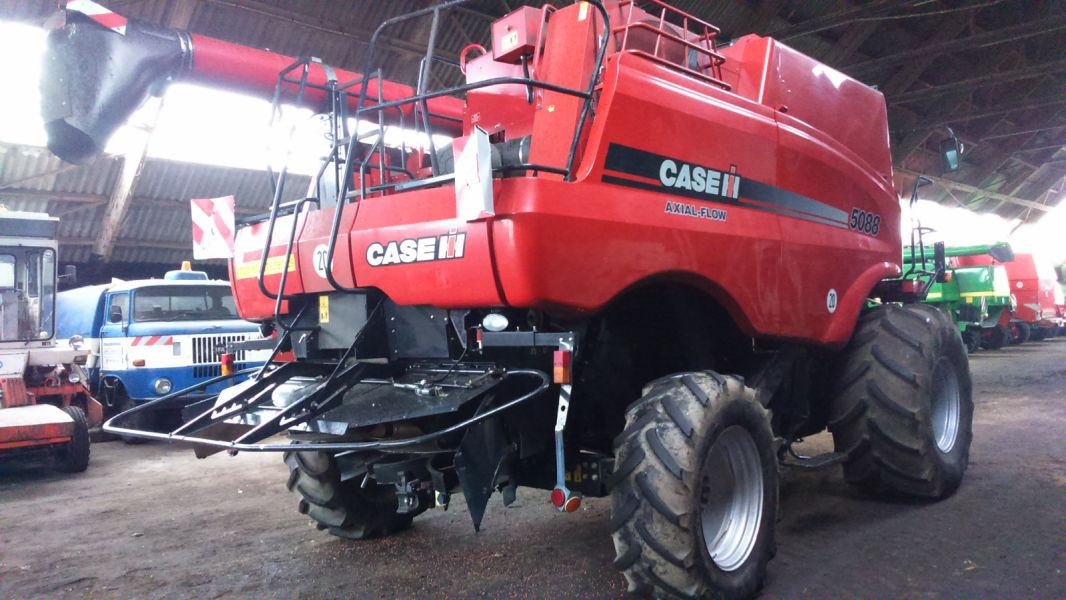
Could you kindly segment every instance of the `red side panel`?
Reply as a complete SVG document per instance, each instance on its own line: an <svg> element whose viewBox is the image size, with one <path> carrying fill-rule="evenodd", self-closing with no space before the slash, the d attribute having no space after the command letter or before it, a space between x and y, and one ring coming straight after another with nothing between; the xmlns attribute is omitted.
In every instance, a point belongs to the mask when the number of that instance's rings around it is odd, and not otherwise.
<svg viewBox="0 0 1066 600"><path fill-rule="evenodd" d="M5 377L0 380L0 392L2 392L2 399L0 399L0 406L7 408L28 405L33 403L32 397L28 394L23 377Z"/></svg>
<svg viewBox="0 0 1066 600"><path fill-rule="evenodd" d="M549 20L543 54L534 62L536 75L540 79L566 88L582 90L587 89L595 63L595 56L598 45L596 32L603 27L597 11L588 4L579 2L560 9L552 14ZM555 167L565 167L584 99L554 91L538 89L536 93L536 110L529 162ZM559 176L545 175L551 179Z"/></svg>
<svg viewBox="0 0 1066 600"><path fill-rule="evenodd" d="M307 213L298 244L299 252L299 271L304 290L308 292L331 292L335 290L325 277L329 239L336 208L330 207ZM353 274L353 258L349 245L348 233L352 226L357 211L349 209L342 212L334 254L332 273L337 283L343 287L350 288L355 286Z"/></svg>
<svg viewBox="0 0 1066 600"><path fill-rule="evenodd" d="M502 305L496 282L488 228L485 222L466 222L456 219L455 189L451 186L442 187L362 200L360 205L348 205L345 210L359 210L350 237L356 280L360 287L377 287L399 304L429 304L446 308Z"/></svg>
<svg viewBox="0 0 1066 600"><path fill-rule="evenodd" d="M72 435L74 424L72 419L66 412L55 406L46 404L0 409L0 449L65 442Z"/></svg>
<svg viewBox="0 0 1066 600"><path fill-rule="evenodd" d="M848 340L854 320L871 287L881 278L899 274L899 228L895 194L832 140L811 131L780 153L773 110L634 56L622 55L611 58L587 154L577 184L525 179L505 180L497 204L498 214L493 233L501 283L508 304L581 312L597 310L626 288L652 278L674 279L700 286L719 299L749 333L839 343ZM737 199L709 196L681 186L677 168L684 162L741 181ZM877 233L851 230L848 223L853 206L883 213ZM795 155L801 151L815 154L801 164ZM810 182L800 176L803 169L815 174Z"/></svg>
<svg viewBox="0 0 1066 600"><path fill-rule="evenodd" d="M259 288L258 279L260 261L263 251L263 241L266 235L267 222L238 228L234 246L234 257L231 261L230 279L241 318L252 320L270 319L274 313L275 300L263 294ZM297 267L301 262L299 248L295 248L287 266L284 259L287 243L293 223L293 215L288 215L277 218L267 256L264 283L268 291L275 293L281 288L281 273L286 272L285 295L304 293L304 288ZM301 215L296 234L298 240L303 219ZM287 303L283 301L282 312L288 312Z"/></svg>

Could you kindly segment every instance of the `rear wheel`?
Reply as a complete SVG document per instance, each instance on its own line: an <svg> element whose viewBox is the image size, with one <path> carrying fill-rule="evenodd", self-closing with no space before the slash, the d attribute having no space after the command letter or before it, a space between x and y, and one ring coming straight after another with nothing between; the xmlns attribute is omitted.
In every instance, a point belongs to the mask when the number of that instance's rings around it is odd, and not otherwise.
<svg viewBox="0 0 1066 600"><path fill-rule="evenodd" d="M397 496L393 486L380 485L370 481L366 487L362 487L363 477L356 477L343 481L336 460L332 454L315 451L291 451L285 453L285 461L291 471L286 487L299 497L298 511L308 516L317 527L336 536L359 540L385 536L409 528L415 516L426 509L429 504L425 501L417 512L399 513Z"/></svg>
<svg viewBox="0 0 1066 600"><path fill-rule="evenodd" d="M938 311L919 305L881 305L864 313L848 347L843 353L836 384L830 426L837 452L845 453L844 474L847 481L874 491L889 490L922 498L942 498L951 495L958 487L968 463L973 410L970 375L966 354L957 328Z"/></svg>
<svg viewBox="0 0 1066 600"><path fill-rule="evenodd" d="M1014 345L1022 344L1030 340L1032 331L1028 323L1020 321L1013 320L1008 324L1010 343Z"/></svg>
<svg viewBox="0 0 1066 600"><path fill-rule="evenodd" d="M1033 326L1031 329L1030 339L1034 341L1043 341L1048 337L1048 330L1042 327L1038 326Z"/></svg>
<svg viewBox="0 0 1066 600"><path fill-rule="evenodd" d="M981 346L980 330L975 327L969 327L964 331L962 333L962 338L966 348L967 352L971 354L977 352Z"/></svg>
<svg viewBox="0 0 1066 600"><path fill-rule="evenodd" d="M690 598L745 598L754 595L763 585L767 564L774 552L774 526L777 510L777 468L768 411L754 400L754 392L737 378L706 372L676 375L656 381L645 388L644 397L628 409L625 429L616 442L616 471L611 478L612 515L610 525L617 554L615 563L628 580L630 591L653 597Z"/></svg>
<svg viewBox="0 0 1066 600"><path fill-rule="evenodd" d="M73 420L74 424L71 440L59 451L56 462L56 469L66 472L84 472L88 466L90 455L90 446L88 421L84 412L80 407L71 406L63 409Z"/></svg>
<svg viewBox="0 0 1066 600"><path fill-rule="evenodd" d="M993 327L982 330L981 344L982 348L990 350L996 350L1000 349L1010 341L1010 332L1007 326L1002 324L998 324Z"/></svg>

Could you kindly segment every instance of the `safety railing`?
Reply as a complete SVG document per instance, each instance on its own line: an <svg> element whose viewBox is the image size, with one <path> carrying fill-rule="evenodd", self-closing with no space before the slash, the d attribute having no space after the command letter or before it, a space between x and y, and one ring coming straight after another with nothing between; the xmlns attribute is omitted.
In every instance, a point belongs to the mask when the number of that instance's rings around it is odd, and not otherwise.
<svg viewBox="0 0 1066 600"><path fill-rule="evenodd" d="M725 57L717 51L716 42L720 30L711 24L659 0L620 0L619 7L623 21L612 28L612 34L620 37L619 50L642 56L657 63L727 89L731 87L722 79L721 66L725 61Z"/></svg>
<svg viewBox="0 0 1066 600"><path fill-rule="evenodd" d="M331 169L336 205L327 248L325 279L337 291L356 291L341 284L332 272L344 205L374 195L383 195L446 183L454 179L454 174L441 174L434 142L434 122L449 121L458 123L460 119L431 112L429 101L435 98L461 95L476 89L513 84L560 93L582 99L582 104L564 165L548 165L525 162L493 169L496 175L506 172L553 173L572 181L579 141L590 115L595 91L605 58L611 34L608 12L600 1L592 0L588 4L600 13L603 25L592 71L587 86L581 89L565 87L530 77L497 77L473 83L439 89L429 89L435 66L446 62L437 53L438 31L444 12L469 0L447 0L382 22L374 32L367 48L361 78L342 83L327 75L326 85L308 80L312 59L299 60L279 73L273 103L275 115L279 114L283 90L296 89L295 104L301 105L309 88L324 91L327 95L332 145L314 180L319 186L326 171ZM419 17L432 19L425 55L421 61L415 95L386 102L383 92L384 81L380 67L376 62L379 40L385 30ZM268 169L274 194L269 212L258 273L258 287L263 294L275 301L275 316L280 316L282 301L295 298L286 293L287 269L282 269L278 290L269 290L265 283L266 265L277 218L289 214L293 216L282 264L290 264L301 210L312 203L323 209L326 202L311 198L282 204L288 166L283 166L278 176ZM386 124L407 129L406 115L412 117L411 132L426 137L431 176L419 178L407 170L407 150L404 146L397 150L399 166L389 161L385 144ZM357 126L368 122L375 126L366 133L350 132L349 119L354 117ZM353 97L356 101L354 111L349 107ZM376 177L368 177L368 171L373 171Z"/></svg>

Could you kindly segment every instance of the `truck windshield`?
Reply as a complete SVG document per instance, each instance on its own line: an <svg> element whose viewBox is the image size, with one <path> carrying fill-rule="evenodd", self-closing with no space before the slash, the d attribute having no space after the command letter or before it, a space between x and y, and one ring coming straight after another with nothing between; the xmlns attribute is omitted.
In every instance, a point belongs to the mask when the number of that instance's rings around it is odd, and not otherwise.
<svg viewBox="0 0 1066 600"><path fill-rule="evenodd" d="M51 249L19 248L0 248L0 341L22 341L45 340L52 338L55 294L55 251Z"/></svg>
<svg viewBox="0 0 1066 600"><path fill-rule="evenodd" d="M152 321L212 320L239 319L230 288L221 286L186 286L153 286L136 290L134 297L133 320L137 322Z"/></svg>

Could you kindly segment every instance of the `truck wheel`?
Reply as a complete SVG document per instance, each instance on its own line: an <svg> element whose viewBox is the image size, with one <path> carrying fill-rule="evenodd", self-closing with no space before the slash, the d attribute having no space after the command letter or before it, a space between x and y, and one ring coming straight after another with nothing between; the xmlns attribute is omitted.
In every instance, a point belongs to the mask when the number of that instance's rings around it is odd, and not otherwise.
<svg viewBox="0 0 1066 600"><path fill-rule="evenodd" d="M1028 341L1031 337L1032 332L1029 324L1021 321L1011 321L1008 326L1010 344L1015 345L1022 344Z"/></svg>
<svg viewBox="0 0 1066 600"><path fill-rule="evenodd" d="M967 353L971 354L977 352L981 345L981 343L979 331L972 327L968 327L962 334L962 337Z"/></svg>
<svg viewBox="0 0 1066 600"><path fill-rule="evenodd" d="M80 407L70 406L63 409L74 421L74 426L71 439L59 452L55 465L58 470L72 473L85 471L88 465L90 456L90 445L88 421L84 412Z"/></svg>
<svg viewBox="0 0 1066 600"><path fill-rule="evenodd" d="M630 591L653 597L702 598L708 595L724 598L745 598L754 595L763 585L767 564L774 554L774 531L778 502L778 479L769 412L754 400L754 392L735 377L702 372L680 374L660 379L645 387L644 396L627 410L625 430L616 439L615 471L610 480L612 510L610 524L617 557L614 563L626 577Z"/></svg>
<svg viewBox="0 0 1066 600"><path fill-rule="evenodd" d="M1030 339L1034 341L1044 341L1048 336L1048 330L1044 328L1037 326L1033 326L1030 330Z"/></svg>
<svg viewBox="0 0 1066 600"><path fill-rule="evenodd" d="M990 350L997 350L1002 348L1010 339L1010 332L1007 325L998 324L993 327L982 330L981 344L982 348Z"/></svg>
<svg viewBox="0 0 1066 600"><path fill-rule="evenodd" d="M385 536L409 528L416 513L397 513L398 502L394 487L372 483L365 487L361 487L363 477L358 477L342 482L335 458L332 454L314 451L291 451L285 453L285 461L290 471L287 488L299 497L298 512L307 515L318 528L336 536L359 540ZM424 505L419 512L426 510Z"/></svg>
<svg viewBox="0 0 1066 600"><path fill-rule="evenodd" d="M125 422L127 428L141 430L152 430L155 423L154 413L146 411L142 411L128 418ZM120 413L132 409L138 404L123 394L117 403ZM120 435L122 442L129 445L136 445L146 443L148 439L124 435Z"/></svg>
<svg viewBox="0 0 1066 600"><path fill-rule="evenodd" d="M847 481L873 491L889 490L919 498L946 498L958 488L967 465L972 432L973 405L968 361L958 330L940 312L921 305L886 305L876 306L861 317L839 367L829 426L837 451L846 454L843 473Z"/></svg>

